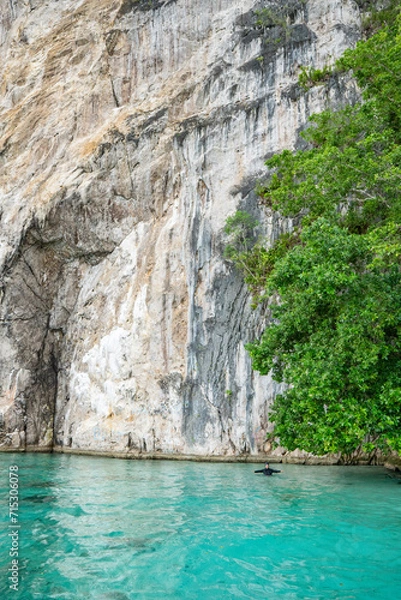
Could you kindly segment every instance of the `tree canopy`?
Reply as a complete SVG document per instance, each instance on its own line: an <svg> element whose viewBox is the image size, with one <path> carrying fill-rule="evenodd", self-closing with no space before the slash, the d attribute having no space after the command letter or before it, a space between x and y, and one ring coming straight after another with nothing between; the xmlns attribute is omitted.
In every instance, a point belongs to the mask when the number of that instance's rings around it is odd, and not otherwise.
<svg viewBox="0 0 401 600"><path fill-rule="evenodd" d="M283 215L294 218L297 225L291 233L281 236L271 249L259 240L249 244L255 224L242 213L232 218L225 231L232 237L226 254L243 272L256 300L270 303L271 322L260 338L247 346L255 369L266 375L271 369L275 380L287 383L287 390L275 399L271 415L275 425L273 436L289 449L300 448L320 455L330 452L351 453L360 446L367 451L377 448L401 452L401 43L401 18L399 8L393 7L371 31L372 35L344 54L334 68L338 71L352 71L362 92L361 102L337 111L327 110L312 117L310 125L303 134L308 143L308 149L296 152L284 151L267 161L268 180L259 190L262 205ZM236 235L232 225L242 223Z"/></svg>

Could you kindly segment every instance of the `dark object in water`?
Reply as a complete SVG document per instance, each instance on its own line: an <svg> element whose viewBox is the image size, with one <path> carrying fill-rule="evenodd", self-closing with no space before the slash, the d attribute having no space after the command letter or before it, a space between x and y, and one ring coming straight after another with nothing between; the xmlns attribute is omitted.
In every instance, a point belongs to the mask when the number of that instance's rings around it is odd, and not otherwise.
<svg viewBox="0 0 401 600"><path fill-rule="evenodd" d="M24 503L25 502L32 502L41 503L39 502L47 503L55 501L58 497L51 495L44 496L44 495L37 494L35 495L29 496L22 499Z"/></svg>
<svg viewBox="0 0 401 600"><path fill-rule="evenodd" d="M272 476L273 473L278 473L282 472L280 470L276 470L269 467L269 463L265 463L265 465L264 469L259 470L255 470L254 473L262 473L266 476Z"/></svg>

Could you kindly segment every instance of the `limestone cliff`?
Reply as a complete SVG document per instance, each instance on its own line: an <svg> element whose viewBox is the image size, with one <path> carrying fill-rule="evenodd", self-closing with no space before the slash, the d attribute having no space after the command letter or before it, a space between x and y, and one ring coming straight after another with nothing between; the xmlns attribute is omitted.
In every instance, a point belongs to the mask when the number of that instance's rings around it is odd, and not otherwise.
<svg viewBox="0 0 401 600"><path fill-rule="evenodd" d="M250 299L240 277L222 257L224 219L242 206L263 220L267 236L273 239L281 228L290 226L274 216L261 216L253 189L268 155L281 149L295 147L309 114L352 93L352 86L335 79L304 94L297 84L300 65L320 67L331 62L359 38L359 12L353 0L287 0L284 21L279 1L219 0L0 0L0 214L1 236L0 271L0 444L5 448L59 445L67 448L206 455L254 454L263 451L269 405L278 388L270 378L253 374L244 345L263 324L263 316L250 309ZM268 6L272 19L260 26L255 11Z"/></svg>

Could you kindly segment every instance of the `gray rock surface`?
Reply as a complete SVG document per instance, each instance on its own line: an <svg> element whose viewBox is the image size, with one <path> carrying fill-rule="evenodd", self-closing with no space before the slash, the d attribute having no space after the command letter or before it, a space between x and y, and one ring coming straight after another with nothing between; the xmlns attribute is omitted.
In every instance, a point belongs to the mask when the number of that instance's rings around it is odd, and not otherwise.
<svg viewBox="0 0 401 600"><path fill-rule="evenodd" d="M309 115L356 93L349 81L335 79L304 94L297 84L300 67L328 65L358 39L360 16L353 0L288 0L283 22L282 2L246 0L47 0L0 0L0 301L0 446L5 448L61 446L70 449L211 456L257 454L271 450L265 444L269 405L280 387L269 378L253 373L244 345L263 328L264 315L251 309L251 299L238 274L223 258L225 219L240 206L259 217L270 240L292 224L272 215L261 214L253 189L263 175L265 158L280 149L296 147ZM273 21L258 27L255 11L266 5L272 10Z"/></svg>

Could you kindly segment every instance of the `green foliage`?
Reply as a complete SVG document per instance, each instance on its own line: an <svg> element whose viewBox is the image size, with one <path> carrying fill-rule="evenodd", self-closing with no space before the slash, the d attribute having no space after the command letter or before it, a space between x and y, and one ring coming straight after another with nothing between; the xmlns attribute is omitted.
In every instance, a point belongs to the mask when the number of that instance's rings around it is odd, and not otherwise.
<svg viewBox="0 0 401 600"><path fill-rule="evenodd" d="M297 232L282 235L275 245L267 250L263 239L256 237L255 232L260 223L245 211L238 211L227 219L224 231L228 239L224 252L225 258L233 262L243 273L244 279L255 298L255 304L267 298L264 289L266 281L272 271L277 260L285 255L288 249L299 243Z"/></svg>
<svg viewBox="0 0 401 600"><path fill-rule="evenodd" d="M268 0L265 6L253 11L253 28L262 33L265 48L262 55L256 59L262 65L265 59L265 51L268 55L275 53L279 47L284 46L290 42L292 34L294 31L294 20L301 7L306 4L306 0Z"/></svg>
<svg viewBox="0 0 401 600"><path fill-rule="evenodd" d="M234 263L244 274L245 281L255 294L259 291L257 280L259 278L258 273L264 270L264 262L263 255L268 253L268 252L254 233L259 224L257 220L248 213L244 211L238 211L227 219L224 231L228 239L224 252L224 257Z"/></svg>
<svg viewBox="0 0 401 600"><path fill-rule="evenodd" d="M257 18L255 24L260 27L267 28L275 26L286 28L287 26L287 18L285 12L281 10L280 11L274 10L270 7L263 7L262 9L254 11Z"/></svg>
<svg viewBox="0 0 401 600"><path fill-rule="evenodd" d="M330 78L333 73L333 68L327 65L320 69L316 69L312 67L308 68L304 67L301 67L301 72L298 79L298 82L304 91L306 91L310 88L316 85L326 83Z"/></svg>
<svg viewBox="0 0 401 600"><path fill-rule="evenodd" d="M289 21L293 20L301 5L305 5L307 0L270 0L268 5L256 10L255 11L255 25L259 27L266 28L279 27L287 29L289 25Z"/></svg>
<svg viewBox="0 0 401 600"><path fill-rule="evenodd" d="M390 26L393 24L399 8L399 0L385 0L379 3L375 0L356 0L358 5L363 12L362 25L366 37L369 37L385 26Z"/></svg>
<svg viewBox="0 0 401 600"><path fill-rule="evenodd" d="M381 34L374 37L370 43L359 43L356 52L352 50L345 53L343 57L332 66L326 65L321 69L317 69L310 67L301 66L301 71L298 80L299 85L305 91L317 85L324 85L330 78L333 74L347 71L355 67L359 70L364 67L370 74L370 64L364 64L361 58L363 53L365 59L369 62L376 52L379 60L376 64L377 70L384 67L381 60L379 48L382 41L380 36L386 36L387 32L392 30L396 22L399 11L399 0L388 0L379 6L376 0L358 0L358 4L363 12L363 29L365 36L365 40L371 37L381 29ZM388 73L394 72L392 58L394 57L387 53L388 47L384 46L388 64L384 66ZM385 95L384 89L381 95Z"/></svg>
<svg viewBox="0 0 401 600"><path fill-rule="evenodd" d="M242 264L242 260L255 244L256 241L254 231L258 225L258 221L245 211L238 211L232 216L227 218L224 230L225 233L228 237L229 241L225 248L224 257L236 263Z"/></svg>
<svg viewBox="0 0 401 600"><path fill-rule="evenodd" d="M384 106L377 107L373 101L350 107L336 113L328 111L312 117L313 125L303 134L312 147L308 150L294 154L287 151L270 159L266 164L274 171L268 183L261 192L262 202L286 216L293 216L307 212L307 222L319 215L330 216L362 232L376 223L400 216L400 209L401 149L395 138L400 134L383 118Z"/></svg>
<svg viewBox="0 0 401 600"><path fill-rule="evenodd" d="M344 55L336 68L352 70L363 92L363 101L338 112L328 111L313 116L304 136L309 144L309 150L293 153L286 151L268 160L269 180L259 190L262 204L285 216L296 217L300 226L292 233L281 237L272 248L266 249L261 241L241 251L241 260L237 262L257 300L271 297L271 323L260 338L248 346L254 368L265 374L272 370L275 379L288 385L287 391L275 400L272 415L275 425L273 436L289 449L301 448L319 454L330 452L351 453L359 447L401 451L401 89L401 20L399 9L388 24Z"/></svg>
<svg viewBox="0 0 401 600"><path fill-rule="evenodd" d="M321 216L301 232L301 242L277 262L268 280L267 293L279 293L280 303L271 305L273 322L265 331L261 339L248 347L255 369L266 375L272 368L274 378L288 383L293 387L276 399L272 417L276 423L275 434L288 449L305 448L319 454L340 451L350 453L368 438L377 446L384 447L388 444L401 451L401 275L398 261L387 264L378 258L394 251L383 246L383 237L376 231L370 235L353 234ZM401 250L401 235L397 232L397 251Z"/></svg>

